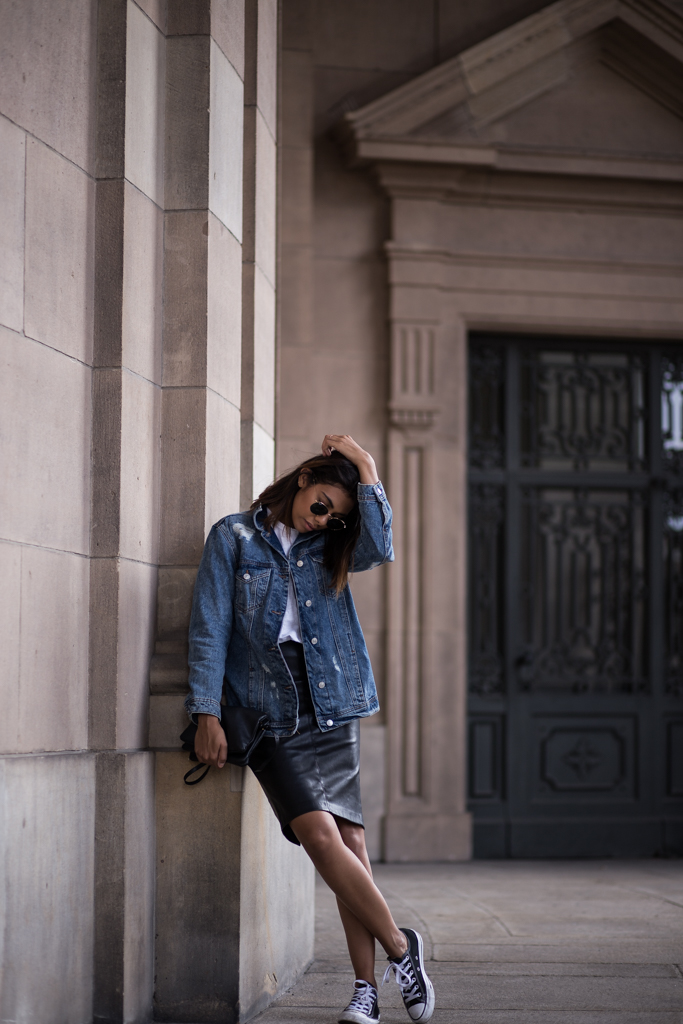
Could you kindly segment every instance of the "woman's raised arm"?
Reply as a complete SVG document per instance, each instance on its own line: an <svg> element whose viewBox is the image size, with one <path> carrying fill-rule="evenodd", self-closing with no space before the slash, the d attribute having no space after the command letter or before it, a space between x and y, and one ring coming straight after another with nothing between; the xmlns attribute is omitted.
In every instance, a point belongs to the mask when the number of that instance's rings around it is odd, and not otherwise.
<svg viewBox="0 0 683 1024"><path fill-rule="evenodd" d="M326 434L321 445L323 454L330 455L333 450L337 450L356 466L359 472L361 484L373 485L378 483L379 478L374 460L370 454L359 446L350 435L344 435Z"/></svg>

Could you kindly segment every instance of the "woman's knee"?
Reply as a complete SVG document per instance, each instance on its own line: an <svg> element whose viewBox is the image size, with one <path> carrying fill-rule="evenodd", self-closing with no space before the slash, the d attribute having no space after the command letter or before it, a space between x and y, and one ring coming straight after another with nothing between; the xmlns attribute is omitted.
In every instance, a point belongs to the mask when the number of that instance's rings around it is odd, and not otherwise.
<svg viewBox="0 0 683 1024"><path fill-rule="evenodd" d="M302 815L290 823L291 828L310 857L315 861L323 859L340 843L339 829L332 815L326 812L318 811Z"/></svg>
<svg viewBox="0 0 683 1024"><path fill-rule="evenodd" d="M362 826L343 820L338 820L337 823L343 842L352 852L362 860L366 858L367 854L365 840L365 831Z"/></svg>

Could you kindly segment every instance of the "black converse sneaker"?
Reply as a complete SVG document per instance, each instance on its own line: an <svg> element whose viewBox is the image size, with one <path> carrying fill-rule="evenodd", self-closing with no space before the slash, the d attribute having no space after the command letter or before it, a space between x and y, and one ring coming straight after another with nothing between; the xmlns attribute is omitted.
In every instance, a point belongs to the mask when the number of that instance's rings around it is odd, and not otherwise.
<svg viewBox="0 0 683 1024"><path fill-rule="evenodd" d="M402 957L388 958L390 962L385 972L382 985L387 979L392 970L401 991L404 1005L412 1021L427 1022L432 1016L435 1004L435 999L433 986L424 969L424 958L422 935L410 928L401 929L408 941L408 949Z"/></svg>
<svg viewBox="0 0 683 1024"><path fill-rule="evenodd" d="M354 993L350 1002L342 1013L339 1019L339 1024L345 1024L345 1022L352 1022L352 1024L378 1024L380 1015L377 990L370 984L363 980L356 980L354 984Z"/></svg>

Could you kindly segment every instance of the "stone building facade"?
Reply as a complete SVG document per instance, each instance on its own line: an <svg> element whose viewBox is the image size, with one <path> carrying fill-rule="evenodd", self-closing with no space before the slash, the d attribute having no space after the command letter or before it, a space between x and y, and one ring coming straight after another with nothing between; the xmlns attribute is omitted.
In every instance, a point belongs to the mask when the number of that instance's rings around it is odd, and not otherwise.
<svg viewBox="0 0 683 1024"><path fill-rule="evenodd" d="M646 854L683 851L680 612L683 417L681 208L683 15L678 0L432 0L24 0L0 5L0 283L3 604L0 751L0 1018L24 1022L246 1020L294 980L313 955L313 874L302 852L285 842L250 772L213 772L197 791L182 787L186 635L194 576L209 525L248 504L272 474L315 452L325 431L347 431L374 454L395 510L397 562L352 581L380 689L382 712L362 725L363 797L371 856L391 860L458 860L475 855ZM586 653L546 686L535 645L538 614L514 619L531 601L524 552L562 510L561 494L574 493L587 527L566 562L618 549L630 603L620 648L600 675ZM559 379L568 365L609 386L612 434L563 464L528 452L530 379ZM608 651L622 604L595 588L586 606L603 608ZM615 540L603 540L616 520L632 524ZM593 620L578 633L597 650Z"/></svg>
<svg viewBox="0 0 683 1024"><path fill-rule="evenodd" d="M382 714L363 724L365 803L372 854L389 860L448 859L477 856L648 855L682 850L683 770L678 757L681 714L681 435L670 429L683 380L681 364L681 76L683 12L677 0L564 0L551 4L529 2L340 4L302 0L283 10L281 306L278 461L289 466L328 429L349 431L376 453L396 516L397 562L352 584L383 686Z"/></svg>

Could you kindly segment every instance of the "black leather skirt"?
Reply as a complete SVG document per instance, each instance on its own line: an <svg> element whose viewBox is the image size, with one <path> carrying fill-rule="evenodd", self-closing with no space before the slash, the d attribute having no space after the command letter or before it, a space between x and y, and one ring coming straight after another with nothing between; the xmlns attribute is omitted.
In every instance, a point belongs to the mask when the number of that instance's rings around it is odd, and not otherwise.
<svg viewBox="0 0 683 1024"><path fill-rule="evenodd" d="M286 640L280 647L297 688L299 704L299 724L297 733L288 737L281 737L275 754L265 768L255 773L280 823L283 834L290 842L300 845L290 826L292 820L305 813L317 810L327 811L337 817L363 826L359 777L359 746L360 736L359 719L324 734L318 727L311 698L302 644Z"/></svg>

